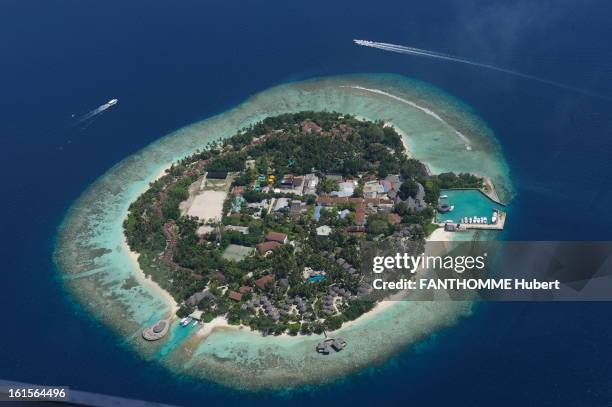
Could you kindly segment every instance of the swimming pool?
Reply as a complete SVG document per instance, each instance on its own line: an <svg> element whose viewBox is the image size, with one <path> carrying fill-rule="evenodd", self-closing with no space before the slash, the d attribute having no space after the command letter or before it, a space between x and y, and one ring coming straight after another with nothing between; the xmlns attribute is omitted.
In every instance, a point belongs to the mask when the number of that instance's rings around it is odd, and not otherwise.
<svg viewBox="0 0 612 407"><path fill-rule="evenodd" d="M317 275L309 277L307 281L310 283L318 282L323 281L326 279L326 276L322 275Z"/></svg>
<svg viewBox="0 0 612 407"><path fill-rule="evenodd" d="M440 199L440 203L446 203L455 207L452 211L442 214L438 213L436 218L438 222L452 221L453 222L461 222L464 217L486 217L490 223L493 209L504 210L504 206L493 201L478 189L447 189L441 191L440 195L448 197Z"/></svg>

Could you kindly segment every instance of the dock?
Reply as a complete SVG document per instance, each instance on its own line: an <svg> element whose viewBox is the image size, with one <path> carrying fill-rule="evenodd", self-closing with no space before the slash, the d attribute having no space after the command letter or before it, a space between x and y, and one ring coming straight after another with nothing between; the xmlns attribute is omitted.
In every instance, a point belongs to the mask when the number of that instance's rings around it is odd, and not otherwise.
<svg viewBox="0 0 612 407"><path fill-rule="evenodd" d="M495 230L500 231L504 229L506 217L506 212L501 211L497 210L498 216L496 223L472 223L444 222L433 222L437 225L444 228L449 231L464 231L469 229L490 230ZM449 225L453 226L452 230L448 227Z"/></svg>

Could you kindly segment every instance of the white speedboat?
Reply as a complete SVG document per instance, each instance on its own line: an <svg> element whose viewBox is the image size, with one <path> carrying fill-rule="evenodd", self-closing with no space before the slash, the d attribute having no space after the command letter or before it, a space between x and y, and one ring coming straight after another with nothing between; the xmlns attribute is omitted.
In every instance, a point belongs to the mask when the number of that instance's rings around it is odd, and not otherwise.
<svg viewBox="0 0 612 407"><path fill-rule="evenodd" d="M194 320L193 324L192 325L192 326L196 326L199 322L198 320Z"/></svg>
<svg viewBox="0 0 612 407"><path fill-rule="evenodd" d="M180 325L184 327L188 325L191 321L191 318L187 317L186 317L182 319L181 320Z"/></svg>
<svg viewBox="0 0 612 407"><path fill-rule="evenodd" d="M109 107L114 105L118 103L118 99L111 99L111 100L107 102L107 104Z"/></svg>
<svg viewBox="0 0 612 407"><path fill-rule="evenodd" d="M440 199L444 199L448 198L448 195L442 195L441 194Z"/></svg>

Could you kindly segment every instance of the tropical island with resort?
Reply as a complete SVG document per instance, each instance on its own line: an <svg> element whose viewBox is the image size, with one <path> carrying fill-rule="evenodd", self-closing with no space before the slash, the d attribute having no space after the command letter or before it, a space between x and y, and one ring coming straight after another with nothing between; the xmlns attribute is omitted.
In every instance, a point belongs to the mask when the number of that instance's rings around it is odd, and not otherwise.
<svg viewBox="0 0 612 407"><path fill-rule="evenodd" d="M139 254L139 264L145 274L171 295L179 306L176 312L183 326L208 323L217 318L224 318L229 325L248 327L265 335L298 335L325 334L371 310L382 298L371 295L372 288L363 277L368 268L363 266L362 243L394 240L421 243L438 227L453 232L474 228L501 230L506 214L498 208L484 216L473 216L465 211L455 216L453 203L471 192L496 201L495 190L487 179L472 174L451 172L432 174L425 164L407 155L402 136L389 124L340 113L304 111L266 118L175 163L132 204L123 225L130 250ZM168 332L169 320L161 320L143 330L143 337L149 341L161 339ZM326 354L343 349L347 344L343 339L328 338L317 346L317 352Z"/></svg>
<svg viewBox="0 0 612 407"><path fill-rule="evenodd" d="M227 111L178 129L120 161L87 188L69 209L59 229L54 256L63 285L81 307L147 360L159 363L177 374L197 377L238 389L284 389L330 381L380 363L446 327L453 326L474 313L472 301L420 300L417 292L406 292L406 300L398 301L391 291L372 289L371 251L420 246L428 252L447 250L456 243L496 240L506 220L506 206L513 194L510 171L493 131L466 104L430 84L394 74L362 74L318 78L284 84L260 92Z"/></svg>

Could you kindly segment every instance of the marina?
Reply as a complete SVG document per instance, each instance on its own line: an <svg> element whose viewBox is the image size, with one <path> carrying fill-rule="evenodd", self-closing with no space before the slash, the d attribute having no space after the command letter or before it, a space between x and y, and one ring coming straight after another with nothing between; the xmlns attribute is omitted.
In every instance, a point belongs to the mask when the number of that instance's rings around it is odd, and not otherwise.
<svg viewBox="0 0 612 407"><path fill-rule="evenodd" d="M450 189L442 190L437 209L437 214L434 223L448 231L458 231L470 229L503 230L506 218L505 206L499 202L493 199L482 190L474 188L475 189Z"/></svg>

